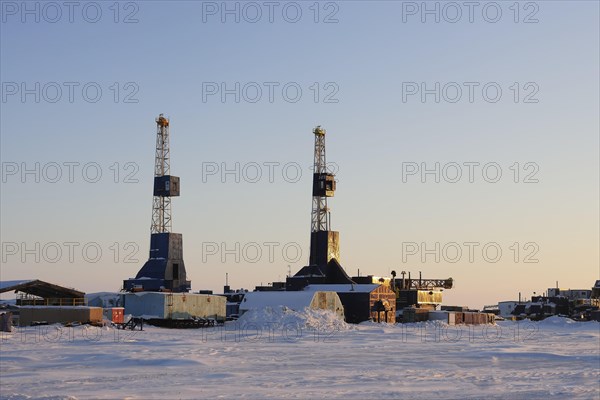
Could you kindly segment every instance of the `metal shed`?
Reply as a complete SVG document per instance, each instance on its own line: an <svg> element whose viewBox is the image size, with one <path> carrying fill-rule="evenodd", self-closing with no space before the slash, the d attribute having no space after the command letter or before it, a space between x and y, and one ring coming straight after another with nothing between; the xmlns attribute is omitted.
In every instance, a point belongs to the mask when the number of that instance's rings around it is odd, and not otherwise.
<svg viewBox="0 0 600 400"><path fill-rule="evenodd" d="M23 295L17 296L16 304L22 306L78 306L85 305L85 293L74 289L65 287L39 280L21 280L17 281L4 281L0 282L0 293L15 291L15 293L19 292Z"/></svg>

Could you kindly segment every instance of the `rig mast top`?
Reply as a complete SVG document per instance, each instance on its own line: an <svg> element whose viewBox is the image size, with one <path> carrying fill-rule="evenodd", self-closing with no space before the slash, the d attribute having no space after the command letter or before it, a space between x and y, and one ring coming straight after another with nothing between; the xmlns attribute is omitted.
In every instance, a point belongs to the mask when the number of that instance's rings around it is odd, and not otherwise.
<svg viewBox="0 0 600 400"><path fill-rule="evenodd" d="M314 161L313 188L313 202L311 224L311 232L330 231L330 217L327 202L327 197L333 197L336 188L336 184L334 175L327 172L325 140L326 130L318 126L312 131L315 136Z"/></svg>
<svg viewBox="0 0 600 400"><path fill-rule="evenodd" d="M170 176L169 120L161 114L156 120L157 130L155 161L155 169L154 192L151 233L167 233L171 231L172 225L171 196L179 196L179 178L174 176Z"/></svg>

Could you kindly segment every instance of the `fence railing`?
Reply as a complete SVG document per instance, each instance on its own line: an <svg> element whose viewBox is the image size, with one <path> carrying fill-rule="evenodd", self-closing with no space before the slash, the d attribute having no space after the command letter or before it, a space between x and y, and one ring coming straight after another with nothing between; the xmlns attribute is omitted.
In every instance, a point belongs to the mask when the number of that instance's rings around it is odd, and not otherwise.
<svg viewBox="0 0 600 400"><path fill-rule="evenodd" d="M88 304L85 298L49 298L43 299L21 298L17 298L16 304L20 306L84 306Z"/></svg>

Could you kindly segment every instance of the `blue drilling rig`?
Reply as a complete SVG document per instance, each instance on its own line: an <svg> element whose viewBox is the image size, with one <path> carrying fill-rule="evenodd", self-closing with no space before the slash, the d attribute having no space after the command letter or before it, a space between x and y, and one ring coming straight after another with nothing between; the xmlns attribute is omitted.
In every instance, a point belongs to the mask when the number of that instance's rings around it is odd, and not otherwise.
<svg viewBox="0 0 600 400"><path fill-rule="evenodd" d="M124 280L123 289L130 292L152 291L175 292L189 292L192 283L187 280L186 270L183 259L183 247L182 234L171 232L172 221L171 204L171 197L180 196L180 177L170 175L169 119L160 114L156 121L157 128L156 141L155 169L151 233L149 259L138 272L135 278Z"/></svg>

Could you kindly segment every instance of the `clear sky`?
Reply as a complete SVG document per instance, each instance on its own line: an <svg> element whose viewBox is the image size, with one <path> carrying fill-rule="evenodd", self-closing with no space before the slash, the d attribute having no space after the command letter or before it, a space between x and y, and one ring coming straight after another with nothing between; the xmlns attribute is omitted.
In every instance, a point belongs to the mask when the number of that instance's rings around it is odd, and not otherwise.
<svg viewBox="0 0 600 400"><path fill-rule="evenodd" d="M455 278L455 289L445 292L445 303L476 306L538 293L558 283L563 288L590 288L599 276L599 3L595 1L485 2L470 3L377 1L301 2L211 2L189 1L77 2L70 9L61 2L1 2L0 42L2 188L1 192L2 280L38 278L90 292L119 290L122 280L134 276L148 256L156 119L160 112L171 118L172 174L181 177L182 196L173 200L173 230L183 234L185 264L194 289L221 290L228 272L230 286L247 288L283 279L307 263L311 204L312 130L318 123L327 129L327 158L337 172L338 190L330 203L333 229L341 232L341 263L350 274L388 275L391 270L422 272L424 277ZM423 169L434 170L439 164L439 184L434 173L422 175Z"/></svg>

